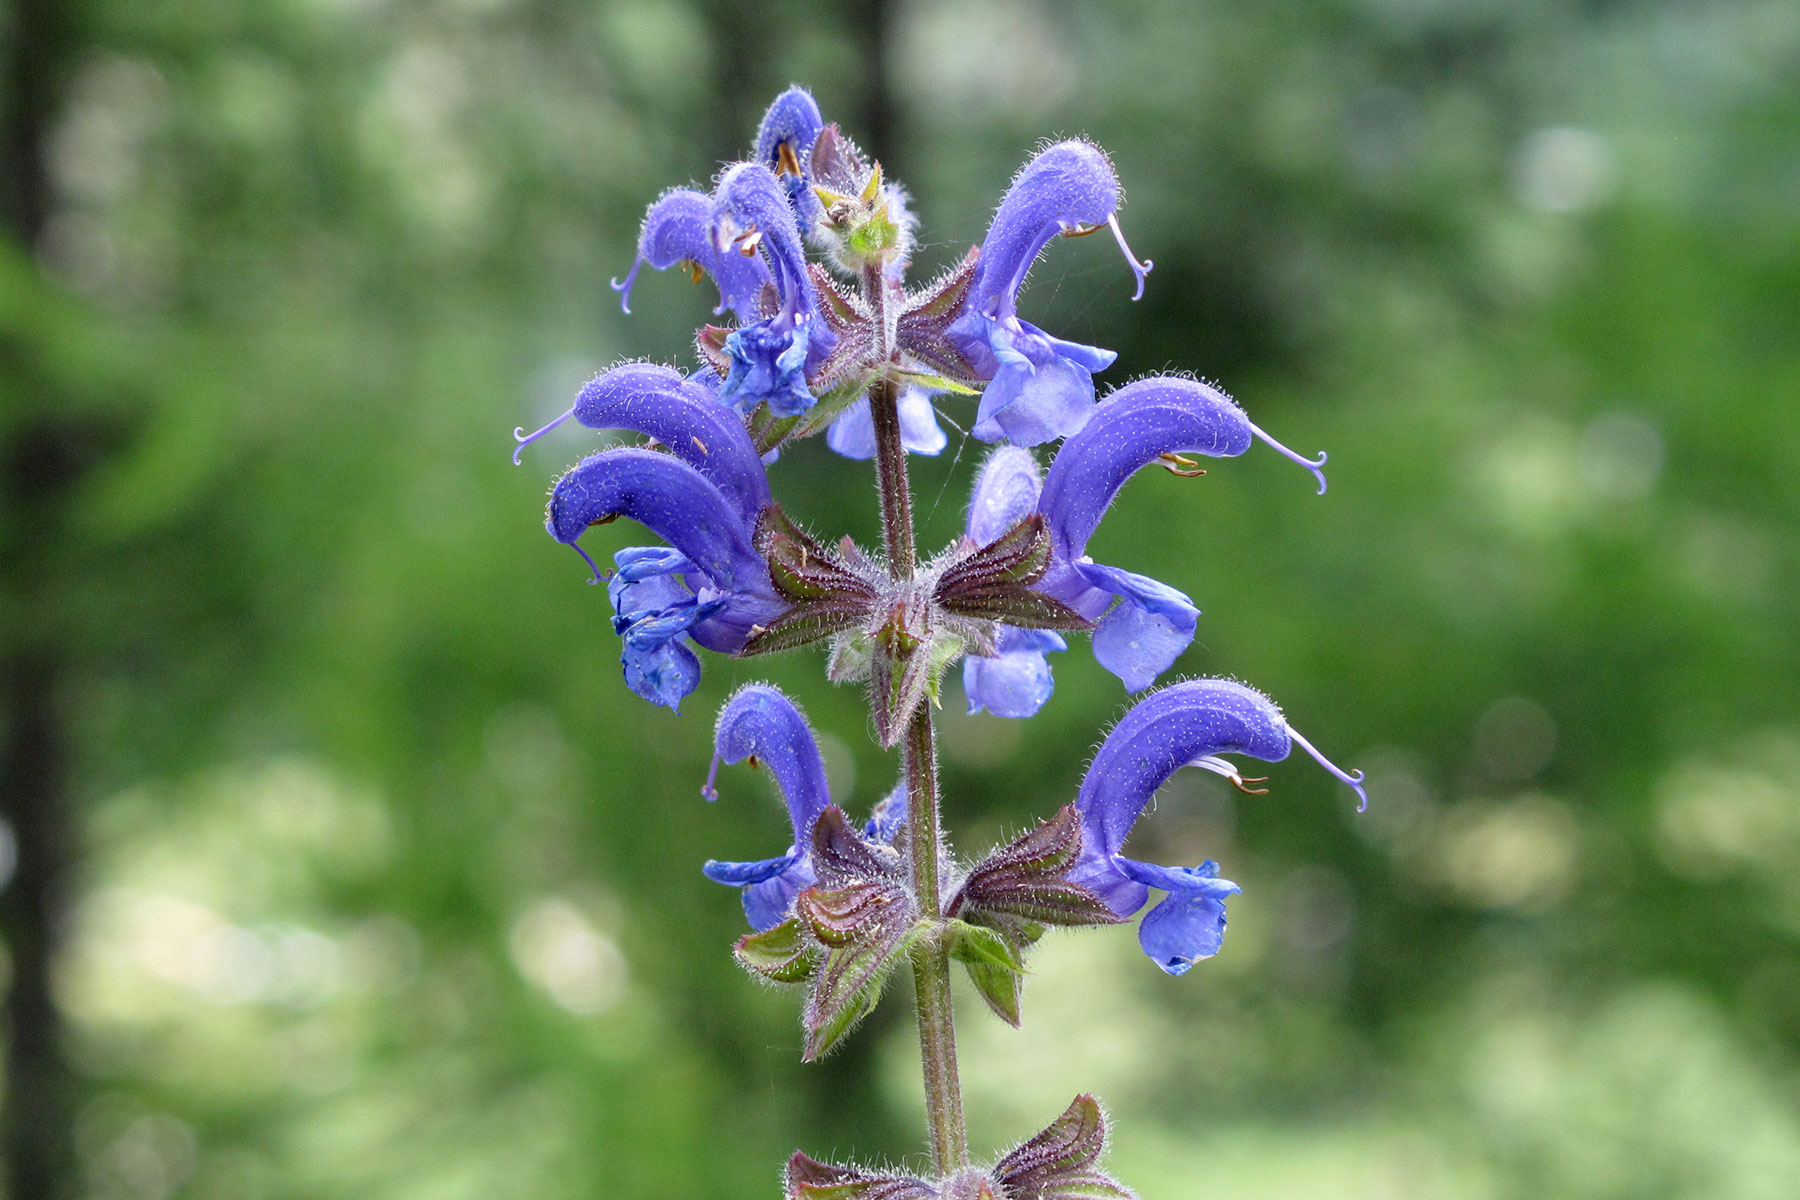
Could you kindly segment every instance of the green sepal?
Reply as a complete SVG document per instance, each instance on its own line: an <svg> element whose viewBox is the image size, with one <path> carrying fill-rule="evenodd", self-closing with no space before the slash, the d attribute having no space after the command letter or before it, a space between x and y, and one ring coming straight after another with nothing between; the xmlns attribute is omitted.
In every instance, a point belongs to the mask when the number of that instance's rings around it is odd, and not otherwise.
<svg viewBox="0 0 1800 1200"><path fill-rule="evenodd" d="M1018 953L1001 934L994 929L954 918L945 924L949 952L952 958L964 963L999 967L1018 973L1024 970L1022 959Z"/></svg>
<svg viewBox="0 0 1800 1200"><path fill-rule="evenodd" d="M875 588L869 581L839 562L837 555L820 544L790 519L779 505L771 503L761 511L752 538L753 544L767 565L773 585L784 598L797 604L813 601L828 601L841 606L859 604L865 607L875 599Z"/></svg>
<svg viewBox="0 0 1800 1200"><path fill-rule="evenodd" d="M968 648L965 639L957 634L946 631L933 636L928 649L928 675L925 693L934 708L941 708L940 691L941 680L947 668L964 656Z"/></svg>
<svg viewBox="0 0 1800 1200"><path fill-rule="evenodd" d="M916 919L899 928L885 927L870 936L831 949L824 957L815 974L803 1021L805 1035L802 1061L814 1061L828 1052L877 1006L886 983L898 962L921 935L931 929L930 923Z"/></svg>
<svg viewBox="0 0 1800 1200"><path fill-rule="evenodd" d="M827 604L811 604L793 608L766 626L755 629L736 653L735 657L749 657L801 647L841 633L856 626L863 618L865 611L861 606L838 606Z"/></svg>
<svg viewBox="0 0 1800 1200"><path fill-rule="evenodd" d="M830 653L827 664L827 679L834 683L853 682L869 678L873 653L871 640L865 632L852 630L837 634L832 638Z"/></svg>
<svg viewBox="0 0 1800 1200"><path fill-rule="evenodd" d="M936 373L909 370L898 367L891 372L897 380L908 385L925 389L969 396L979 395L982 390Z"/></svg>
<svg viewBox="0 0 1800 1200"><path fill-rule="evenodd" d="M791 918L767 930L742 936L733 950L739 963L751 972L778 983L799 983L809 979L817 967L820 956L817 947L807 939L802 923L798 917Z"/></svg>
<svg viewBox="0 0 1800 1200"><path fill-rule="evenodd" d="M820 1162L796 1151L789 1159L786 1174L786 1200L941 1200L938 1186L917 1177L869 1170L854 1166L839 1166Z"/></svg>
<svg viewBox="0 0 1800 1200"><path fill-rule="evenodd" d="M1092 1095L1079 1095L1051 1125L1002 1157L991 1170L1001 1195L1038 1200L1138 1200L1137 1194L1098 1169L1107 1144L1106 1117Z"/></svg>
<svg viewBox="0 0 1800 1200"><path fill-rule="evenodd" d="M788 436L807 437L815 435L855 402L866 394L875 376L873 372L859 372L828 389L813 406L796 418Z"/></svg>
<svg viewBox="0 0 1800 1200"><path fill-rule="evenodd" d="M1079 859L1082 843L1081 819L1073 807L1066 805L1051 818L1004 847L996 850L971 870L944 910L950 915L967 915L971 920L1008 929L1015 922L1068 926L1114 925L1122 920L1090 889L1066 877Z"/></svg>
<svg viewBox="0 0 1800 1200"><path fill-rule="evenodd" d="M971 982L991 1010L1010 1025L1020 1027L1022 1019L1022 995L1025 971L1023 964L1025 950L1043 934L1043 927L1030 922L1000 918L991 926L954 919L948 923L951 938L950 955L963 964Z"/></svg>

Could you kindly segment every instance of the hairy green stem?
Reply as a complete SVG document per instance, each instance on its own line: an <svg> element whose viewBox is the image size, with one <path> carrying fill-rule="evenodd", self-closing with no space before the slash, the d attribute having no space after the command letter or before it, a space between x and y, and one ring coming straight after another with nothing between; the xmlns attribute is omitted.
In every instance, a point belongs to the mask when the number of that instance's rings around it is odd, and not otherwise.
<svg viewBox="0 0 1800 1200"><path fill-rule="evenodd" d="M968 1164L968 1154L956 1054L948 949L941 937L920 938L911 954L928 1123L934 1162L939 1173L948 1174ZM939 805L932 709L923 703L911 719L904 740L904 768L908 791L908 846L912 884L921 910L935 920L941 911L939 880ZM915 570L915 548L905 451L901 443L895 384L885 378L871 388L870 400L877 445L876 458L885 545L891 569L899 579L910 579Z"/></svg>

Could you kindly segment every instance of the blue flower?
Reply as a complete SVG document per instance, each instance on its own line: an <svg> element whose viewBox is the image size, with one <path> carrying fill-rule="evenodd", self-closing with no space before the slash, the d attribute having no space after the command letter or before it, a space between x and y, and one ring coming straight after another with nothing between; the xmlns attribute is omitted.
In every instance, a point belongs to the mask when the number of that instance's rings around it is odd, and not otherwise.
<svg viewBox="0 0 1800 1200"><path fill-rule="evenodd" d="M713 195L711 237L718 251L765 255L781 307L774 316L738 327L727 336L724 348L731 365L718 399L747 413L765 400L777 416L792 416L808 410L816 401L806 385L805 370L823 359L837 340L819 315L815 288L807 269L803 247L787 191L770 169L757 161L734 164L723 173Z"/></svg>
<svg viewBox="0 0 1800 1200"><path fill-rule="evenodd" d="M752 927L760 932L778 924L791 913L796 895L817 881L810 854L813 824L831 802L823 761L811 730L799 708L779 690L767 684L749 684L733 695L722 708L716 725L714 758L702 795L709 800L717 799L716 781L719 762L734 763L750 758L753 765L766 765L774 777L788 809L794 837L785 854L752 862L707 861L702 869L710 880L741 888L744 911ZM868 841L890 844L906 818L905 789L902 783L879 804L862 831Z"/></svg>
<svg viewBox="0 0 1800 1200"><path fill-rule="evenodd" d="M1259 438L1314 473L1324 491L1323 457L1307 460L1269 437L1229 398L1212 386L1184 377L1152 377L1124 386L1101 401L1102 419L1090 423L1063 443L1045 477L1028 450L1003 446L991 453L976 480L969 512L966 537L976 546L991 541L1034 510L1043 515L1052 539L1052 565L1036 587L1096 623L1091 642L1096 659L1134 692L1150 687L1192 641L1200 612L1185 593L1147 576L1095 562L1086 555L1087 543L1119 489L1138 469L1157 461L1182 475L1197 474L1181 452L1226 457L1241 455ZM1032 716L1052 692L1045 651L1064 648L1053 634L1007 634L1003 626L1000 660L972 658L965 661L964 680L972 711L985 707L1001 716Z"/></svg>
<svg viewBox="0 0 1800 1200"><path fill-rule="evenodd" d="M700 668L689 642L723 654L740 650L754 628L785 610L752 543L755 522L771 500L763 466L736 414L719 406L706 386L665 367L633 362L613 369L586 384L569 411L532 435L515 434L522 447L571 417L593 429L625 428L649 435L668 453L633 447L608 450L585 459L556 482L545 523L552 536L583 553L577 541L590 525L625 515L651 528L674 548L630 547L614 555L618 570L608 582L627 683L639 696L672 709L697 686Z"/></svg>
<svg viewBox="0 0 1800 1200"><path fill-rule="evenodd" d="M1259 437L1313 472L1324 490L1323 457L1306 460L1267 437L1228 396L1207 384L1180 377L1154 377L1132 383L1109 395L1099 410L1105 415L1063 442L1047 474L1039 506L1052 536L1053 564L1039 588L1098 623L1093 636L1094 656L1133 692L1149 687L1192 641L1199 611L1184 593L1146 576L1096 563L1085 555L1088 540L1123 483L1140 468L1160 460L1181 474L1191 473L1191 462L1178 456L1185 451L1215 457L1237 457Z"/></svg>
<svg viewBox="0 0 1800 1200"><path fill-rule="evenodd" d="M1054 683L1046 653L1066 650L1066 641L1054 631L999 625L995 653L990 656L971 655L963 661L963 684L971 714L985 710L1002 717L1023 718L1035 715L1052 694ZM991 452L976 475L965 526L966 544L972 549L992 542L1036 510L1041 486L1041 473L1030 451L1014 446L1000 446Z"/></svg>
<svg viewBox="0 0 1800 1200"><path fill-rule="evenodd" d="M1191 765L1218 772L1242 787L1246 781L1219 754L1242 754L1272 762L1283 760L1296 743L1367 802L1359 772L1344 773L1289 726L1273 702L1247 686L1216 678L1177 683L1144 699L1107 736L1083 780L1075 806L1083 826L1082 855L1068 877L1096 893L1117 917L1126 918L1144 908L1154 887L1167 895L1140 923L1140 946L1167 974L1178 975L1219 950L1226 926L1225 898L1242 889L1219 876L1217 863L1208 860L1193 868L1160 866L1128 858L1120 852L1134 823L1158 789L1181 767Z"/></svg>
<svg viewBox="0 0 1800 1200"><path fill-rule="evenodd" d="M713 311L717 314L731 308L742 322L755 319L764 288L771 282L769 271L761 258L718 248L711 237L712 198L692 189L672 189L649 206L644 217L636 259L624 281L613 279L610 285L621 294L621 308L629 314L629 296L641 266L647 263L659 272L684 262L692 267L697 282L701 272L711 277L720 290L720 301Z"/></svg>
<svg viewBox="0 0 1800 1200"><path fill-rule="evenodd" d="M986 710L1002 718L1025 718L1035 715L1050 698L1055 684L1046 653L1066 651L1067 641L1054 631L1001 625L998 630L995 653L991 656L970 656L964 659L963 682L971 715Z"/></svg>
<svg viewBox="0 0 1800 1200"><path fill-rule="evenodd" d="M1127 247L1115 217L1121 194L1112 164L1098 147L1083 141L1064 141L1042 150L1017 175L998 209L984 241L963 307L947 334L980 379L987 380L972 432L978 439L1032 446L1074 433L1086 423L1094 404L1092 373L1107 368L1117 356L1111 351L1058 339L1016 316L1018 293L1033 263L1054 235L1089 233L1103 225L1111 228L1137 280L1139 297L1150 262L1139 263Z"/></svg>

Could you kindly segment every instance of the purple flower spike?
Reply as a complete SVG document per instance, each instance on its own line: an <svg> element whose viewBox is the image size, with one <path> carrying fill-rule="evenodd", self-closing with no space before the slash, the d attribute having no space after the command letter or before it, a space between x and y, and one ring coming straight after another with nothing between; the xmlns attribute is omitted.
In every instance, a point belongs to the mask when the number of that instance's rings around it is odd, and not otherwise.
<svg viewBox="0 0 1800 1200"><path fill-rule="evenodd" d="M764 684L750 684L737 691L721 709L715 732L715 753L701 796L716 801L718 765L746 760L770 768L789 812L794 839L783 855L750 862L706 861L702 872L713 881L742 888L742 901L748 921L758 932L773 927L791 914L796 896L816 881L810 850L814 823L831 801L823 760L812 731L800 709L777 688ZM888 845L906 821L906 795L903 782L878 804L862 831L868 841Z"/></svg>
<svg viewBox="0 0 1800 1200"><path fill-rule="evenodd" d="M1272 701L1247 686L1216 678L1174 684L1139 703L1107 736L1085 776L1075 805L1084 832L1081 858L1069 877L1096 892L1116 916L1126 918L1145 907L1152 887L1168 894L1140 923L1140 945L1165 972L1178 976L1219 949L1227 922L1223 899L1241 889L1218 876L1218 865L1209 860L1193 868L1165 867L1130 859L1119 853L1132 827L1158 789L1181 767L1192 764L1225 774L1241 787L1244 782L1218 754L1242 754L1272 762L1286 759L1295 741L1304 746ZM1360 791L1360 774L1346 774L1319 758L1335 775Z"/></svg>
<svg viewBox="0 0 1800 1200"><path fill-rule="evenodd" d="M822 204L812 189L811 164L813 146L824 126L822 115L812 96L805 88L795 85L777 96L763 117L758 129L753 152L754 159L773 171L784 185L797 216L804 226L809 227L823 214Z"/></svg>
<svg viewBox="0 0 1800 1200"><path fill-rule="evenodd" d="M755 319L758 298L771 277L761 258L719 250L711 235L713 203L708 195L689 189L675 189L666 193L648 207L642 225L637 256L625 280L611 280L612 288L621 293L621 308L629 315L629 296L639 271L646 262L660 272L685 261L711 277L720 290L720 302L713 312L721 313L730 307L743 320Z"/></svg>
<svg viewBox="0 0 1800 1200"><path fill-rule="evenodd" d="M1038 255L1057 234L1081 234L1109 225L1131 265L1141 296L1149 262L1139 263L1127 247L1115 216L1120 197L1117 175L1103 152L1088 142L1068 141L1050 146L1030 161L1014 180L988 231L962 311L947 333L979 378L988 381L972 432L978 439L1032 446L1070 435L1084 426L1094 406L1092 374L1111 365L1117 355L1110 351L1056 338L1016 316L1018 292Z"/></svg>

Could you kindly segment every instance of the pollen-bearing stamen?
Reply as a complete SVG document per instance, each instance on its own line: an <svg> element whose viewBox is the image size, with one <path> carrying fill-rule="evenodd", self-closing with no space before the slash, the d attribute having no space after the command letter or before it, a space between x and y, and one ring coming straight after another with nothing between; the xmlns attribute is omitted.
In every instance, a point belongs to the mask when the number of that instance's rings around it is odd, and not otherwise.
<svg viewBox="0 0 1800 1200"><path fill-rule="evenodd" d="M1194 460L1179 453L1165 452L1158 456L1156 463L1172 474L1184 478L1193 478L1207 475L1205 468L1199 468Z"/></svg>
<svg viewBox="0 0 1800 1200"><path fill-rule="evenodd" d="M1368 797L1362 783L1365 777L1361 770L1346 772L1338 767L1321 753L1291 725L1287 725L1286 729L1291 740L1303 748L1318 763L1337 778L1352 788L1359 796L1358 813L1366 811L1368 803Z"/></svg>
<svg viewBox="0 0 1800 1200"><path fill-rule="evenodd" d="M516 427L512 434L518 444L513 455L514 466L521 465L521 455L526 447L547 434L559 426L574 414L575 409L571 408L530 434L525 434L522 427Z"/></svg>
<svg viewBox="0 0 1800 1200"><path fill-rule="evenodd" d="M1210 771L1225 777L1237 791L1246 795L1267 795L1271 789L1265 788L1253 788L1246 785L1268 782L1267 777L1244 777L1231 762L1220 757L1209 755L1205 755L1190 761L1188 765Z"/></svg>
<svg viewBox="0 0 1800 1200"><path fill-rule="evenodd" d="M1145 278L1154 266L1154 262L1147 259L1139 262L1127 243L1115 214L1108 216L1105 223L1065 227L1062 236L1070 238L1090 236L1103 228L1110 228L1121 251L1133 272L1136 283L1136 291L1132 299L1136 301L1142 297L1145 287Z"/></svg>
<svg viewBox="0 0 1800 1200"><path fill-rule="evenodd" d="M1289 459L1305 467L1315 476L1319 485L1317 494L1324 494L1327 489L1327 482L1322 468L1328 460L1328 454L1322 451L1316 459L1310 459L1289 448L1252 422L1250 429L1255 436Z"/></svg>

